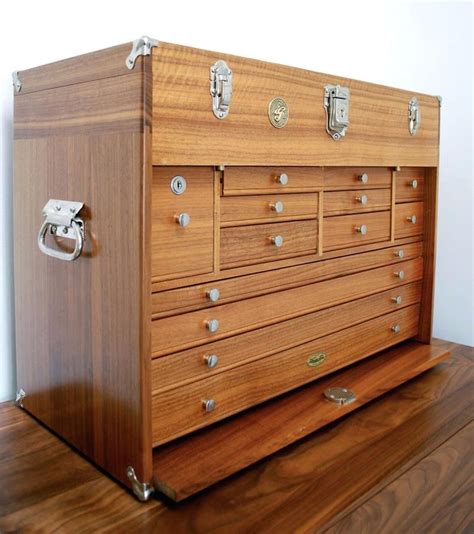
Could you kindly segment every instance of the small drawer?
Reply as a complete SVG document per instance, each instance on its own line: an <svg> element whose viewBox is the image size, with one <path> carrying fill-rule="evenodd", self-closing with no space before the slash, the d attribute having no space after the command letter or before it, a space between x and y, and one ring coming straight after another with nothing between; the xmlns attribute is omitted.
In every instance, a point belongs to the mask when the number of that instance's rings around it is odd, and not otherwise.
<svg viewBox="0 0 474 534"><path fill-rule="evenodd" d="M414 236L422 235L424 231L423 220L423 202L416 202L412 203L397 204L395 207L395 239L397 239Z"/></svg>
<svg viewBox="0 0 474 534"><path fill-rule="evenodd" d="M228 228L222 228L221 233L220 262L223 269L269 261L305 254L315 253L317 248L317 220L254 225Z"/></svg>
<svg viewBox="0 0 474 534"><path fill-rule="evenodd" d="M228 226L237 223L248 221L266 220L298 217L315 218L318 212L318 193L305 193L307 194L273 195L231 196L221 198L221 223Z"/></svg>
<svg viewBox="0 0 474 534"><path fill-rule="evenodd" d="M391 184L392 172L390 168L383 168L341 167L326 167L324 170L324 187L325 191L332 190L336 190L359 189L363 187L364 189L379 188L390 188Z"/></svg>
<svg viewBox="0 0 474 534"><path fill-rule="evenodd" d="M361 244L386 241L390 239L390 211L384 211L382 212L367 213L356 215L347 215L324 218L323 227L323 250L325 251L361 245Z"/></svg>
<svg viewBox="0 0 474 534"><path fill-rule="evenodd" d="M425 170L422 168L406 168L396 173L396 183L395 198L396 202L422 201L424 197L424 192Z"/></svg>
<svg viewBox="0 0 474 534"><path fill-rule="evenodd" d="M212 167L154 167L152 184L151 237L151 273L153 278L169 279L212 272L213 268L214 238L214 176Z"/></svg>
<svg viewBox="0 0 474 534"><path fill-rule="evenodd" d="M152 400L152 436L153 446L166 442L183 434L204 426L304 384L416 335L418 330L419 304L393 312L280 352L264 358L253 361L207 378L153 395Z"/></svg>
<svg viewBox="0 0 474 534"><path fill-rule="evenodd" d="M349 213L369 212L376 211L389 210L391 203L391 189L377 189L369 190L362 189L351 191L337 191L324 193L323 199L324 215L339 215Z"/></svg>
<svg viewBox="0 0 474 534"><path fill-rule="evenodd" d="M223 193L225 196L230 195L248 195L267 193L284 193L289 192L321 190L323 185L323 177L322 168L316 167L226 167L224 172L223 187Z"/></svg>

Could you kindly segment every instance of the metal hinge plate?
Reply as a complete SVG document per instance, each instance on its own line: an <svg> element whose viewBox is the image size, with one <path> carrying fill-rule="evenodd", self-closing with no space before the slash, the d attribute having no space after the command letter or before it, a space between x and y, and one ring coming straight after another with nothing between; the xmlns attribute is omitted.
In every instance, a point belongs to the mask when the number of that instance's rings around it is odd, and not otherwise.
<svg viewBox="0 0 474 534"><path fill-rule="evenodd" d="M413 136L415 135L421 123L421 115L418 102L416 97L412 97L409 102L408 107L408 126L410 134Z"/></svg>
<svg viewBox="0 0 474 534"><path fill-rule="evenodd" d="M345 135L349 124L349 109L350 93L349 88L338 85L328 85L325 87L324 100L324 107L326 111L326 129L328 133L334 140L338 140Z"/></svg>
<svg viewBox="0 0 474 534"><path fill-rule="evenodd" d="M132 45L132 49L130 53L127 57L125 62L128 69L131 70L135 67L136 59L140 56L144 56L151 55L151 51L153 47L159 46L159 41L155 39L151 38L147 36L143 36L138 39L134 40Z"/></svg>
<svg viewBox="0 0 474 534"><path fill-rule="evenodd" d="M223 119L228 115L230 108L230 104L232 96L232 72L224 60L218 60L215 64L210 67L210 92L212 99L212 109L216 118Z"/></svg>
<svg viewBox="0 0 474 534"><path fill-rule="evenodd" d="M84 239L85 236L84 231L84 224L82 220L77 217L84 205L84 202L62 200L50 199L44 207L43 210L43 214L45 218L45 222L49 223L50 232L59 237L63 237L71 239L75 239L74 233L72 231L72 221L78 222Z"/></svg>
<svg viewBox="0 0 474 534"><path fill-rule="evenodd" d="M20 80L18 71L14 71L12 74L12 82L16 93L18 93L21 91L22 85L21 80Z"/></svg>
<svg viewBox="0 0 474 534"><path fill-rule="evenodd" d="M144 483L140 482L136 476L135 472L133 467L129 466L127 469L127 477L131 483L133 492L139 500L143 502L147 501L154 492L154 488L152 484L148 483Z"/></svg>

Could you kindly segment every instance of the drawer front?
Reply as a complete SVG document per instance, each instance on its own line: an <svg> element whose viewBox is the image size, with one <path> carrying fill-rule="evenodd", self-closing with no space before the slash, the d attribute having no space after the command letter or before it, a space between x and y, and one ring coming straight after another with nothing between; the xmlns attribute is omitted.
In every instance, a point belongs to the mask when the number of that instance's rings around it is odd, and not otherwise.
<svg viewBox="0 0 474 534"><path fill-rule="evenodd" d="M347 215L324 218L323 235L323 250L325 251L348 247L355 246L367 243L387 241L390 239L390 211L367 213L355 215Z"/></svg>
<svg viewBox="0 0 474 534"><path fill-rule="evenodd" d="M282 193L302 191L312 191L322 189L323 183L323 175L322 168L316 167L226 167L224 173L223 195L234 195L272 193Z"/></svg>
<svg viewBox="0 0 474 534"><path fill-rule="evenodd" d="M377 352L417 334L418 330L419 304L394 312L259 360L254 361L208 378L198 381L154 395L152 399L152 414L153 442L154 446L254 405ZM203 402L207 400L215 401L214 411L205 412Z"/></svg>
<svg viewBox="0 0 474 534"><path fill-rule="evenodd" d="M319 261L304 265L295 266L268 272L254 274L214 282L154 293L152 297L152 313L154 317L181 313L195 309L214 307L221 304L269 293L313 282L356 272L422 256L423 252L423 245L420 241L395 247L386 248L339 258ZM219 293L218 301L213 301L209 298L211 289L217 289Z"/></svg>
<svg viewBox="0 0 474 534"><path fill-rule="evenodd" d="M393 311L420 302L422 281L419 281L336 306L218 341L160 358L152 359L152 387L153 393L185 383L209 377L246 362L264 357L312 340Z"/></svg>
<svg viewBox="0 0 474 534"><path fill-rule="evenodd" d="M391 188L392 172L390 168L378 168L372 167L366 168L358 167L326 167L324 170L324 187L325 191L330 190L336 190L359 189L363 187L364 189L379 188Z"/></svg>
<svg viewBox="0 0 474 534"><path fill-rule="evenodd" d="M225 197L221 198L221 223L227 223L227 225L244 221L267 220L301 217L310 218L316 218L318 211L318 193L308 194L274 195L260 195Z"/></svg>
<svg viewBox="0 0 474 534"><path fill-rule="evenodd" d="M375 189L371 190L361 189L351 191L337 191L324 193L323 201L324 211L324 215L339 215L349 213L367 212L389 210L391 205L391 189Z"/></svg>
<svg viewBox="0 0 474 534"><path fill-rule="evenodd" d="M396 202L422 201L424 197L425 168L409 168L407 169L403 169L396 173L396 192L395 196Z"/></svg>
<svg viewBox="0 0 474 534"><path fill-rule="evenodd" d="M396 204L395 208L395 238L397 239L414 236L422 235L424 230L423 221L423 202L417 202L413 203Z"/></svg>
<svg viewBox="0 0 474 534"><path fill-rule="evenodd" d="M152 187L152 233L151 238L152 260L152 278L177 278L182 276L208 273L213 271L214 227L214 176L212 168L154 167ZM182 194L174 194L170 186L173 178L181 175L186 181L186 188ZM189 222L185 219L187 214Z"/></svg>
<svg viewBox="0 0 474 534"><path fill-rule="evenodd" d="M315 253L317 248L317 230L318 224L317 220L284 223L264 224L259 225L225 228L221 229L220 262L223 269L258 263L264 261L272 261L284 258L305 254Z"/></svg>
<svg viewBox="0 0 474 534"><path fill-rule="evenodd" d="M157 356L188 348L288 319L392 288L421 279L423 260L419 258L400 263L308 285L246 300L218 306L208 310L202 310L156 320L152 322L152 354ZM403 272L402 278L397 274ZM211 331L217 325L217 330Z"/></svg>

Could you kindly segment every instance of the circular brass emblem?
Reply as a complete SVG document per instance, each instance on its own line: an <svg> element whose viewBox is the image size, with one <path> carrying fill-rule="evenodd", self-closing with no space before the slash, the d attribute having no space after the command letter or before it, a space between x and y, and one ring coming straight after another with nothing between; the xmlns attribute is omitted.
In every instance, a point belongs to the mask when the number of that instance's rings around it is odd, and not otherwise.
<svg viewBox="0 0 474 534"><path fill-rule="evenodd" d="M277 97L272 99L269 105L268 111L269 119L272 125L277 128L281 128L285 126L288 122L289 114L288 106L285 100L281 97Z"/></svg>

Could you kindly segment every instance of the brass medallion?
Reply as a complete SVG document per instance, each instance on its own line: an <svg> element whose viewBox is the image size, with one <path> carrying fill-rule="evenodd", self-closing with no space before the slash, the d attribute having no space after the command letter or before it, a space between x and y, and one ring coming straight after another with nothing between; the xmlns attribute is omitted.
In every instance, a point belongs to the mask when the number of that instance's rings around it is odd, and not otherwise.
<svg viewBox="0 0 474 534"><path fill-rule="evenodd" d="M319 365L324 362L326 358L326 354L323 352L318 352L311 356L307 361L307 365L310 367L315 367Z"/></svg>
<svg viewBox="0 0 474 534"><path fill-rule="evenodd" d="M281 97L275 97L269 104L268 111L269 119L272 125L276 128L281 128L285 126L288 122L289 115L289 111L288 106L285 100Z"/></svg>

